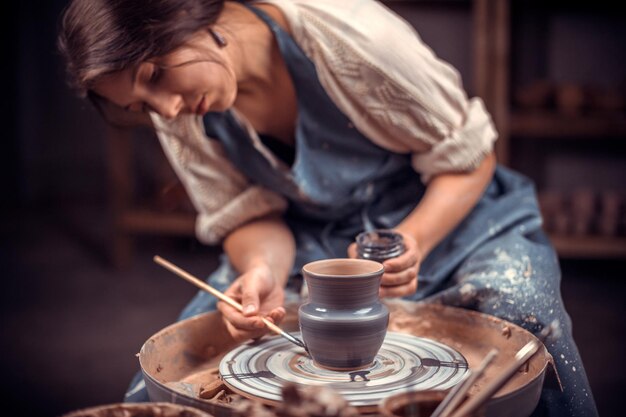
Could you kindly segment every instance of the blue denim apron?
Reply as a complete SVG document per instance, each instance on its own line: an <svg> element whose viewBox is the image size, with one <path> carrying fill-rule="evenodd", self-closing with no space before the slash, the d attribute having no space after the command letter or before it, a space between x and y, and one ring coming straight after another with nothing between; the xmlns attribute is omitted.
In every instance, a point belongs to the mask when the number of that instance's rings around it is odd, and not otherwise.
<svg viewBox="0 0 626 417"><path fill-rule="evenodd" d="M239 124L230 111L207 114L204 118L206 133L221 142L229 158L242 173L259 184L284 196L290 204L284 217L295 237L297 246L296 260L286 295L289 302L297 298L300 270L305 263L324 258L346 257L348 246L359 232L371 228L392 228L403 220L416 206L426 189L411 166L410 155L394 153L378 146L358 131L328 96L318 79L315 66L288 34L261 10L249 7L272 29L286 63L297 94L298 113L293 160L290 168L276 169L254 145L246 130ZM499 166L488 188L475 208L422 262L419 274L419 289L409 299L468 308L501 317L536 333L557 318L561 323L562 336L549 344L564 390L545 389L535 415L548 412L552 415L585 416L596 415L595 405L577 349L571 336L571 322L563 307L559 289L560 273L556 255L541 229L541 219L533 186L525 177ZM180 320L215 309L217 299L201 291L182 312ZM238 275L223 255L220 266L207 280L223 292Z"/></svg>

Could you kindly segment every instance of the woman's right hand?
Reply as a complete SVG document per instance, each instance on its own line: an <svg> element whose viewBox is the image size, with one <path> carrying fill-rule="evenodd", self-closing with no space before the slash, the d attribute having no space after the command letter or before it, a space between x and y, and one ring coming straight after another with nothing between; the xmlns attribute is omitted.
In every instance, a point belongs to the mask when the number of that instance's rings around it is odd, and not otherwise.
<svg viewBox="0 0 626 417"><path fill-rule="evenodd" d="M252 268L237 278L225 292L225 294L241 304L244 308L242 312L224 302L220 301L217 306L218 310L222 313L228 330L231 335L236 341L241 342L253 338L258 338L270 331L260 318L264 317L278 325L284 318L286 313L283 306L284 298L284 290L281 284L275 278L269 267L262 265Z"/></svg>

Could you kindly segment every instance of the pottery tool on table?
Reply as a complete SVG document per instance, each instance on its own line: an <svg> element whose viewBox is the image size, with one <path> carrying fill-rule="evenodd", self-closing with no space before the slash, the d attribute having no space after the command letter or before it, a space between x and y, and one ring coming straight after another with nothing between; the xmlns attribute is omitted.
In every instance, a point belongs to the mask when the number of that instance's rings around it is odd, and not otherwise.
<svg viewBox="0 0 626 417"><path fill-rule="evenodd" d="M452 389L431 415L430 417L440 417L449 415L465 398L467 393L476 380L482 376L486 368L498 354L498 349L491 349L476 369L469 369L463 380Z"/></svg>
<svg viewBox="0 0 626 417"><path fill-rule="evenodd" d="M243 313L243 308L241 304L204 282L159 256L154 256L154 261L172 272L203 290L208 292L220 300L228 304ZM266 326L272 331L281 336L290 342L302 348L307 351L306 345L300 340L288 333L284 331L274 323L263 317L260 318Z"/></svg>
<svg viewBox="0 0 626 417"><path fill-rule="evenodd" d="M532 340L526 344L516 353L513 361L476 395L470 398L458 408L448 415L452 417L461 417L470 415L482 406L501 388L515 375L519 368L525 364L539 349L544 341L551 335L555 336L560 333L560 329L558 321L554 321L542 330L537 339Z"/></svg>

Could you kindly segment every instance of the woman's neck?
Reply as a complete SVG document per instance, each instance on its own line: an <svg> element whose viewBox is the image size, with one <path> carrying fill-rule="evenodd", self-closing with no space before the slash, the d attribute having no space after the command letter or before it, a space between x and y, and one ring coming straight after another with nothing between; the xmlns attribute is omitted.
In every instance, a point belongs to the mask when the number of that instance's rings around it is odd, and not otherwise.
<svg viewBox="0 0 626 417"><path fill-rule="evenodd" d="M224 10L216 25L217 31L222 27L229 41L233 39L226 48L232 48L228 51L237 79L238 92L234 107L245 116L258 132L271 134L287 143L293 143L297 105L295 91L286 65L273 33L265 22L243 5L233 2L226 2ZM285 30L289 30L282 13L272 5L256 3L255 7L263 10Z"/></svg>
<svg viewBox="0 0 626 417"><path fill-rule="evenodd" d="M269 27L244 5L236 2L226 1L223 11L215 26L216 30L222 30L229 43L225 51L230 57L237 79L238 95L256 94L259 90L270 90L277 80L275 75L274 64L277 52L274 37Z"/></svg>

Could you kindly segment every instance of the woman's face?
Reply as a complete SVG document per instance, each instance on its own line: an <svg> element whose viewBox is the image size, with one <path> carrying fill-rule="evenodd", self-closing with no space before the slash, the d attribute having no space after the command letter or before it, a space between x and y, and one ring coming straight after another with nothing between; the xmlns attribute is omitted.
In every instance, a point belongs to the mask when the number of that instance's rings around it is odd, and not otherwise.
<svg viewBox="0 0 626 417"><path fill-rule="evenodd" d="M237 79L228 55L218 48L207 33L203 32L196 35L183 46L165 56L144 62L135 67L102 77L93 88L94 92L126 110L138 112L151 110L167 118L173 118L182 113L204 114L209 111L224 111L233 106L237 93Z"/></svg>

